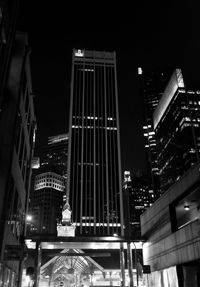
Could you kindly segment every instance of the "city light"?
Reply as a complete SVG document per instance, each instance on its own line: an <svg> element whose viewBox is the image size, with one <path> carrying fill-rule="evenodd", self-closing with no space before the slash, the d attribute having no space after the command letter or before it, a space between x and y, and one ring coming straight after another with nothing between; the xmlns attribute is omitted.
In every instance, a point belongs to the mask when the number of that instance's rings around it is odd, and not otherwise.
<svg viewBox="0 0 200 287"><path fill-rule="evenodd" d="M32 215L28 214L30 215L26 215L26 220L27 222L31 222L33 218Z"/></svg>
<svg viewBox="0 0 200 287"><path fill-rule="evenodd" d="M143 72L141 67L138 67L138 73L140 76Z"/></svg>

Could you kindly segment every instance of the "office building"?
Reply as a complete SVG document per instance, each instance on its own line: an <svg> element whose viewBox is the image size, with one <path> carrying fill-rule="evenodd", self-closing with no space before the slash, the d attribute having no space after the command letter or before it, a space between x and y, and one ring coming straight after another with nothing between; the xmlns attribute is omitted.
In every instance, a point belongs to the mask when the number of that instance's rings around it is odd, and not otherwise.
<svg viewBox="0 0 200 287"><path fill-rule="evenodd" d="M65 134L61 134L54 136L52 136L48 137L48 143L42 150L40 160L40 164L42 168L46 166L46 167L54 165L52 166L56 167L58 174L63 176L63 177L65 181L65 188L67 184L67 173L68 153L68 135L66 132ZM63 193L63 201L66 202L66 187Z"/></svg>
<svg viewBox="0 0 200 287"><path fill-rule="evenodd" d="M41 153L40 162L40 168L34 171L34 174L32 184L32 189L30 201L30 205L29 212L33 219L29 224L29 234L56 234L57 230L57 223L61 223L62 215L62 209L66 200L66 192L67 170L68 142L68 134L60 134L60 135L48 137L48 144L43 149ZM34 162L36 167L38 165L38 160Z"/></svg>
<svg viewBox="0 0 200 287"><path fill-rule="evenodd" d="M154 130L156 135L158 151L157 156L161 189L163 192L166 190L184 174L193 164L199 160L200 138L200 133L199 129L200 121L200 91L188 90L185 84L181 69L176 69L173 73L167 85L158 105L153 114Z"/></svg>
<svg viewBox="0 0 200 287"><path fill-rule="evenodd" d="M153 114L162 96L169 78L170 78L172 69L170 68L165 68L153 70L149 68L142 68L138 68L138 73L140 88L140 94L142 95L143 103L143 119L144 123L143 126L144 144L145 144L147 168L151 176L152 180L152 184L151 188L154 194L154 201L160 196L159 171L157 161L157 146L154 128L153 125Z"/></svg>
<svg viewBox="0 0 200 287"><path fill-rule="evenodd" d="M154 196L153 190L150 188L151 184L151 179L145 175L139 172L134 174L129 171L125 171L124 174L123 186L124 204L124 214L125 232L125 236L134 240L137 240L141 238L140 227L140 215L155 201Z"/></svg>
<svg viewBox="0 0 200 287"><path fill-rule="evenodd" d="M105 52L81 50L74 49L72 57L71 104L70 109L69 132L69 149L68 184L67 195L72 211L72 220L76 227L76 235L111 235L114 233L121 235L123 232L123 208L121 184L121 167L120 152L119 129L118 98L117 86L116 57L115 52Z"/></svg>
<svg viewBox="0 0 200 287"><path fill-rule="evenodd" d="M57 231L57 223L61 222L62 217L63 199L63 193L65 189L65 180L63 176L59 174L57 168L49 165L39 169L38 173L35 177L34 182L34 190L32 191L29 212L32 218L31 222L29 224L29 234L33 235L36 234L41 234L56 235Z"/></svg>
<svg viewBox="0 0 200 287"><path fill-rule="evenodd" d="M67 178L67 170L68 150L68 134L59 134L59 135L48 137L48 145L43 148L42 153L40 159L41 167L51 164L52 164L58 168L60 174Z"/></svg>
<svg viewBox="0 0 200 287"><path fill-rule="evenodd" d="M30 65L28 39L26 34L18 32L15 37L10 61L9 70L7 76L6 85L4 89L3 100L1 104L0 119L0 136L1 140L0 151L1 158L0 163L0 198L0 231L0 273L3 286L16 286L16 282L21 280L21 261L23 258L23 249L25 230L26 232L25 218L27 211L30 185L31 169L31 162L33 154L35 138L36 122L34 110L33 93L32 89Z"/></svg>

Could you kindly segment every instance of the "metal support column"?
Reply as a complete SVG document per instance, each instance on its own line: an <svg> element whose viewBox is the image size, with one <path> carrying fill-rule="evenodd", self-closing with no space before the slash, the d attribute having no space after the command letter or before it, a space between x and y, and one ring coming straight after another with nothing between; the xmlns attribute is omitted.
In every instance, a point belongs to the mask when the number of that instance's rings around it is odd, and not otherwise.
<svg viewBox="0 0 200 287"><path fill-rule="evenodd" d="M137 281L136 286L138 286L139 282L138 274L138 270L137 255L137 250L136 246L134 242L132 242L134 246L134 259L136 271L136 283Z"/></svg>
<svg viewBox="0 0 200 287"><path fill-rule="evenodd" d="M132 250L130 242L127 242L127 258L128 272L130 281L129 286L131 287L135 286L133 284L133 270L132 255Z"/></svg>
<svg viewBox="0 0 200 287"><path fill-rule="evenodd" d="M36 249L35 264L35 278L34 287L38 287L39 285L40 274L41 262L41 249L40 242L36 242Z"/></svg>
<svg viewBox="0 0 200 287"><path fill-rule="evenodd" d="M124 250L123 243L120 243L120 261L121 277L121 287L125 287L125 263L124 254Z"/></svg>

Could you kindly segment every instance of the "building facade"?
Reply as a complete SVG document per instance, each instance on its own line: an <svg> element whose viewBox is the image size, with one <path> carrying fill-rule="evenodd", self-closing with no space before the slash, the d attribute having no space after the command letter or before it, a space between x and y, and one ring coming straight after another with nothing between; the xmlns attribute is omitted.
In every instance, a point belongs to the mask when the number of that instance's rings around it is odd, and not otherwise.
<svg viewBox="0 0 200 287"><path fill-rule="evenodd" d="M1 106L0 119L0 136L1 140L0 151L1 156L0 167L0 193L1 197L0 204L0 267L0 280L3 285L15 286L20 279L21 266L20 263L23 258L23 250L24 238L26 227L25 222L25 218L28 206L28 202L30 186L31 168L31 162L34 148L36 124L34 109L33 95L31 78L28 40L26 34L18 32L15 37L14 44L10 61L9 70L3 97L3 101ZM13 245L16 250L10 250Z"/></svg>
<svg viewBox="0 0 200 287"><path fill-rule="evenodd" d="M150 189L153 190L155 201L160 195L159 172L157 160L157 146L155 133L153 125L153 114L162 96L168 81L171 75L171 68L160 69L154 70L147 68L143 68L139 67L138 70L138 75L140 87L140 94L142 95L143 103L143 131L147 163L147 168L150 174L151 174L152 182Z"/></svg>
<svg viewBox="0 0 200 287"><path fill-rule="evenodd" d="M62 175L60 175L54 170L48 166L45 171L40 170L38 174L35 176L34 185L34 191L32 192L29 212L30 212L32 219L29 225L29 231L28 229L30 235L39 234L57 235L57 223L61 222L62 217L63 199L63 193L65 189L65 180Z"/></svg>
<svg viewBox="0 0 200 287"><path fill-rule="evenodd" d="M111 235L114 233L123 234L123 209L121 183L121 165L120 152L119 129L118 98L117 86L116 57L115 52L104 52L81 50L73 49L71 92L71 99L69 129L69 156L68 177L69 175L67 194L72 211L72 220L76 226L76 235Z"/></svg>
<svg viewBox="0 0 200 287"><path fill-rule="evenodd" d="M129 171L125 171L124 174L123 186L124 204L124 212L125 232L125 236L133 240L137 240L141 239L140 226L140 215L149 207L150 207L155 200L154 198L154 194L150 187L152 181L147 176L141 173L133 174Z"/></svg>
<svg viewBox="0 0 200 287"><path fill-rule="evenodd" d="M147 210L141 216L141 232L146 241L143 246L143 254L144 264L150 266L151 274L146 274L146 285L151 287L162 286L188 287L192 286L196 287L200 286L200 239L199 235L200 217L199 208L200 210L200 168L199 163L196 163L176 182Z"/></svg>
<svg viewBox="0 0 200 287"><path fill-rule="evenodd" d="M5 96L6 83L7 81L9 70L13 45L15 38L16 26L19 7L19 0L13 0L9 1L3 0L0 3L0 109L6 99Z"/></svg>
<svg viewBox="0 0 200 287"><path fill-rule="evenodd" d="M34 171L32 181L32 185L29 212L33 219L29 224L29 234L56 234L57 230L57 223L61 224L62 214L62 209L66 201L66 193L67 171L68 149L68 134L60 134L60 135L48 137L48 144L42 150L38 166L38 159L35 158L34 165L40 168Z"/></svg>
<svg viewBox="0 0 200 287"><path fill-rule="evenodd" d="M159 173L161 190L164 192L188 170L195 162L199 161L200 139L200 134L199 130L200 122L200 91L189 90L186 88L181 69L176 69L173 73L166 87L163 95L153 115L154 126L157 142L157 161L159 169Z"/></svg>
<svg viewBox="0 0 200 287"><path fill-rule="evenodd" d="M41 167L50 165L52 164L56 166L62 176L63 175L66 179L67 177L67 171L68 151L68 134L64 133L66 134L62 134L54 136L48 137L48 146L44 147L41 155L40 160Z"/></svg>

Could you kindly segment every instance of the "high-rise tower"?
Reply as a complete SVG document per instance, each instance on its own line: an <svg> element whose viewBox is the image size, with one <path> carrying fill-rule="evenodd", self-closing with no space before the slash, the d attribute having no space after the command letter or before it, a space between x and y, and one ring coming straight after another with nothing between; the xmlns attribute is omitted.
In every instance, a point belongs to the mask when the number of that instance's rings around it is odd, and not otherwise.
<svg viewBox="0 0 200 287"><path fill-rule="evenodd" d="M162 192L166 190L174 183L194 164L199 161L200 141L200 134L199 130L200 122L200 91L188 89L184 78L181 69L175 69L166 87L162 97L153 115L155 135L156 134L158 148L157 159Z"/></svg>
<svg viewBox="0 0 200 287"><path fill-rule="evenodd" d="M152 184L152 190L155 201L160 195L159 172L157 160L157 146L154 128L153 125L153 114L163 94L166 85L171 75L172 68L165 68L154 70L150 70L147 68L141 69L143 68L138 68L138 72L141 90L141 94L143 99L143 107L144 105L143 114L143 119L144 123L143 128L145 147L147 159L147 168L151 174Z"/></svg>
<svg viewBox="0 0 200 287"><path fill-rule="evenodd" d="M114 233L123 234L123 212L121 182L121 163L120 152L119 129L118 100L117 85L116 62L116 57L115 52L105 52L82 50L73 50L71 89L71 99L69 129L69 150L68 183L67 196L72 209L72 220L76 225L76 235L111 235Z"/></svg>

